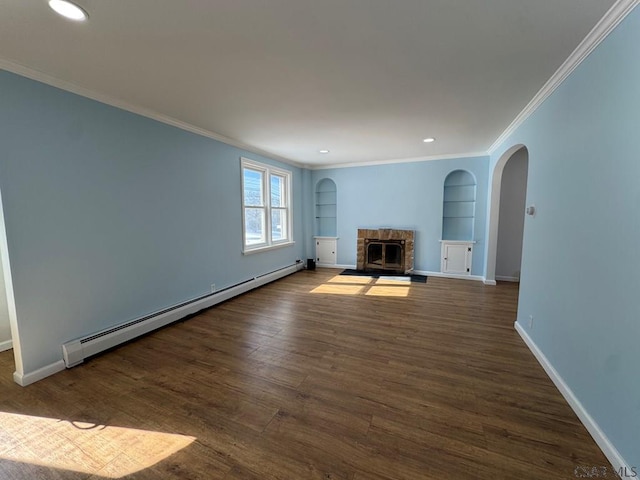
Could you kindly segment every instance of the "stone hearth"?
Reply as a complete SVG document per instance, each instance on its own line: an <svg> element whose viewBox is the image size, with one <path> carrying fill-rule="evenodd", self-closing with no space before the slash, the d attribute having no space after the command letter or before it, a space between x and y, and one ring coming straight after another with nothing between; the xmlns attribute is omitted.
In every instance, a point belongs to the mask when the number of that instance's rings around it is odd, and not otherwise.
<svg viewBox="0 0 640 480"><path fill-rule="evenodd" d="M387 271L405 274L412 273L414 268L414 242L415 232L411 230L402 230L383 228L377 229L358 229L357 246L357 271Z"/></svg>

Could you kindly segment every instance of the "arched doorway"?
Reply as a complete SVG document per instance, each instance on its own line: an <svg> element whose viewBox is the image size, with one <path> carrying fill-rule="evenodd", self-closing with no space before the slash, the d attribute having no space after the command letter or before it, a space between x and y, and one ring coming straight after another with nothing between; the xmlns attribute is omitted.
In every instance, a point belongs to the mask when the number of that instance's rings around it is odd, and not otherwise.
<svg viewBox="0 0 640 480"><path fill-rule="evenodd" d="M498 248L501 206L501 199L503 187L503 178L506 165L512 158L516 159L515 163L521 162L523 158L526 158L526 169L528 173L528 149L522 144L517 144L505 151L496 164L493 172L491 190L488 237L487 248L487 262L485 278L485 283L490 284L495 284L496 280L496 270L498 254ZM510 247L514 252L507 255L511 258L510 263L513 264L514 258L520 258L521 254L522 242L520 235L520 244L517 248L512 245L517 244L517 236L511 233ZM510 195L519 187L510 185L509 190ZM514 205L514 217L518 215L517 210L521 207ZM522 220L524 217L524 203L520 212ZM524 188L526 193L526 175L524 185L520 185L520 188ZM522 175L518 175L516 171L515 177L522 178ZM526 200L526 196L521 196L522 200ZM508 171L508 178L513 177ZM517 269L519 279L519 268L518 271Z"/></svg>
<svg viewBox="0 0 640 480"><path fill-rule="evenodd" d="M528 152L526 148L522 148L514 153L506 163L502 176L500 201L495 278L499 281L519 282L522 257L522 251L528 170Z"/></svg>

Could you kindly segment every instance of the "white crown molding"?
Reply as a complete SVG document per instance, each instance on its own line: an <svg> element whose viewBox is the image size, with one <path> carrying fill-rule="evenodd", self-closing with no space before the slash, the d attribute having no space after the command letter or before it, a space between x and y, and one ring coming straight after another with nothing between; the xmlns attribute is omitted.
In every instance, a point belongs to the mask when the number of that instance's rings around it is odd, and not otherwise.
<svg viewBox="0 0 640 480"><path fill-rule="evenodd" d="M239 148L300 168L315 170L369 166L388 164L409 163L460 158L471 158L491 155L562 83L581 63L638 4L640 0L618 0L607 12L554 74L489 148L487 152L480 152L427 156L423 157L377 161L343 163L319 165L308 165L265 151L242 142L187 123L152 110L105 95L8 60L0 58L0 69L14 73L99 102L173 126L177 128Z"/></svg>
<svg viewBox="0 0 640 480"><path fill-rule="evenodd" d="M374 161L343 163L316 165L307 165L306 168L313 170L321 170L339 168L346 168L372 166L390 164L413 163L440 160L458 159L484 157L490 156L488 152L470 152L472 153L448 154L438 155L400 159L397 159Z"/></svg>
<svg viewBox="0 0 640 480"><path fill-rule="evenodd" d="M132 104L116 98L91 90L68 81L62 80L45 73L17 63L10 60L0 58L0 69L82 96L162 123L248 151L295 167L316 170L336 168L344 168L387 164L410 163L437 160L464 158L471 158L489 156L489 152L479 152L455 154L437 155L422 157L376 161L343 163L316 165L306 164L274 154L239 141L196 126L190 124L147 108Z"/></svg>
<svg viewBox="0 0 640 480"><path fill-rule="evenodd" d="M488 156L489 152L479 152L459 154L436 155L424 157L363 162L357 162L338 164L314 165L301 163L252 146L242 142L193 125L147 108L132 104L116 98L96 92L68 81L62 80L45 73L17 63L12 61L0 58L0 69L85 97L162 123L248 151L295 167L313 170L336 168L344 168L388 164L407 163L458 158L468 158Z"/></svg>
<svg viewBox="0 0 640 480"><path fill-rule="evenodd" d="M190 124L147 108L132 104L110 96L102 94L75 84L5 59L0 59L0 69L76 94L153 120L208 138L275 160L300 168L308 168L304 165L291 159L282 157L239 141Z"/></svg>
<svg viewBox="0 0 640 480"><path fill-rule="evenodd" d="M534 113L537 109L563 82L635 7L640 4L640 0L618 0L607 12L565 61L505 130L488 149L489 154L493 154L496 150L530 115Z"/></svg>

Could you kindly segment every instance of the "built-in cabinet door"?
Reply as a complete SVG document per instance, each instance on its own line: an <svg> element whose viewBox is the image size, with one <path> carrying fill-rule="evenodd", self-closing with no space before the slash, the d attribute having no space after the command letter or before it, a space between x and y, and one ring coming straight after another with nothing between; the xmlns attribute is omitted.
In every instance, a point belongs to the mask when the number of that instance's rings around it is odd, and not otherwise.
<svg viewBox="0 0 640 480"><path fill-rule="evenodd" d="M442 263L441 265L442 273L456 274L461 275L470 275L471 268L472 248L472 243L454 242L442 242Z"/></svg>
<svg viewBox="0 0 640 480"><path fill-rule="evenodd" d="M316 263L322 265L335 265L337 260L336 250L336 246L337 242L335 238L316 238Z"/></svg>

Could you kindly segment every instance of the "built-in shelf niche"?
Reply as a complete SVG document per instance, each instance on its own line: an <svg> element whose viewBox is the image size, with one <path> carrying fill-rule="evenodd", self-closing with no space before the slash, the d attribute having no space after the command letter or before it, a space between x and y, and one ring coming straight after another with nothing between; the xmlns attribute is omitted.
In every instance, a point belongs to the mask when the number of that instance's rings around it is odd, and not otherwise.
<svg viewBox="0 0 640 480"><path fill-rule="evenodd" d="M444 182L443 213L442 236L442 240L467 240L472 241L474 237L475 209L476 205L476 182L474 177L470 172L463 170L456 170L449 173Z"/></svg>
<svg viewBox="0 0 640 480"><path fill-rule="evenodd" d="M316 186L315 199L315 207L316 235L324 237L337 237L337 188L335 182L330 179L326 178L319 181Z"/></svg>

